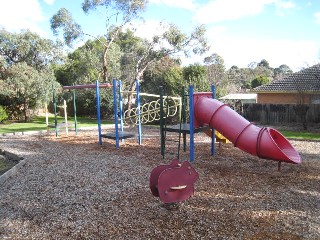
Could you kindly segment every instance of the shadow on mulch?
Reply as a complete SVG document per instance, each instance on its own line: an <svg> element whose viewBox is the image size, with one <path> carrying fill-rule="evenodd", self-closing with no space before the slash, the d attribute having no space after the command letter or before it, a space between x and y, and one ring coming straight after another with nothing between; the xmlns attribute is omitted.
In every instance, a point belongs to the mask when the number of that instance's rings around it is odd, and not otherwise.
<svg viewBox="0 0 320 240"><path fill-rule="evenodd" d="M4 151L0 149L0 176L9 170L21 161L20 160L24 159L12 153L5 151Z"/></svg>

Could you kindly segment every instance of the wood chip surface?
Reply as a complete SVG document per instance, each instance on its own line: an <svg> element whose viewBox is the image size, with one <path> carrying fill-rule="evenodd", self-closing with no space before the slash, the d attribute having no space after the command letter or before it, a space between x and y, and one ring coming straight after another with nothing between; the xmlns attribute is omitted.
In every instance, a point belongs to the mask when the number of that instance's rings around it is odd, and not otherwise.
<svg viewBox="0 0 320 240"><path fill-rule="evenodd" d="M210 156L210 139L201 133L196 135L194 168L198 171L200 177L195 186L195 194L189 199L173 208L166 208L159 199L152 195L149 188L149 176L152 169L161 164L168 164L177 154L177 143L168 140L165 159L160 156L160 142L158 129L144 127L143 145L139 146L136 139L129 139L122 143L120 149L116 150L114 140L103 139L102 147L98 145L97 131L81 131L76 137L74 132L69 132L69 136L62 135L57 138L52 134L34 135L0 136L0 148L24 157L26 164L14 175L0 185L0 239L258 239L320 239L320 142L291 140L292 145L301 153L302 164L296 165L282 163L281 172L277 171L277 162L257 158L236 148L231 144L216 145L216 153L214 157ZM189 153L181 151L181 161L189 160ZM178 134L168 134L168 139L177 140Z"/></svg>

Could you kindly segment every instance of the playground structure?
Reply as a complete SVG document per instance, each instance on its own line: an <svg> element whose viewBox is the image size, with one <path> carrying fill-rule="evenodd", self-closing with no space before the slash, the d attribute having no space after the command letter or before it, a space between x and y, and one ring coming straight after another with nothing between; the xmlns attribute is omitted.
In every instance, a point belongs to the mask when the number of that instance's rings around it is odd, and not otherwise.
<svg viewBox="0 0 320 240"><path fill-rule="evenodd" d="M65 128L66 135L68 135L68 130L71 124L68 124L67 109L67 105L65 100L63 100L63 106L64 118L64 122L62 123L58 123L57 116L57 108L56 93L54 88L52 84L52 96L53 100L54 116L54 124L49 124L48 117L47 104L45 105L46 115L46 123L48 130L52 127L55 128L55 134L57 138L58 136L58 130L61 128ZM77 135L77 129L76 110L76 106L74 101L74 107L75 113L74 117L75 121L75 129ZM75 102L75 92L73 92L73 98Z"/></svg>
<svg viewBox="0 0 320 240"><path fill-rule="evenodd" d="M57 108L56 93L54 87L52 86L53 103L54 113L54 124L50 124L49 125L47 111L46 114L46 125L49 127L54 127L55 129L55 134L57 138L58 136L58 132L59 128L61 128L65 127L66 135L68 135L68 129L71 125L72 124L68 124L67 111L67 107L65 99L63 102L64 116L65 122L61 123L58 123L57 116ZM97 85L98 83L96 84L87 84L81 85L63 86L63 90L73 90L73 97L74 117L74 128L77 136L78 130L77 116L76 105L76 96L75 89L80 89L93 88L97 89ZM106 84L102 84L98 85L100 89L101 88L109 88L112 86L108 83L104 83ZM97 102L99 98L99 94L95 94L97 95ZM97 115L101 113L97 111Z"/></svg>
<svg viewBox="0 0 320 240"><path fill-rule="evenodd" d="M181 133L190 134L190 162L194 162L194 133L202 131L207 131L211 128L212 139L211 148L211 154L214 155L214 129L216 129L237 147L246 152L261 158L278 161L278 168L280 171L281 162L297 164L301 163L301 159L299 154L284 136L275 129L265 127L261 128L254 125L233 110L227 105L213 98L214 94L214 88L212 88L212 93L208 92L193 93L193 87L189 86L189 99L190 123L183 126L180 122L179 129L177 126L165 127L161 123L161 154L164 155L165 142L163 134L167 131L179 132L179 145ZM184 201L193 194L193 185L199 176L191 166L185 167L186 163L180 164L178 160L173 160L171 164L158 166L150 173L150 188L153 195L160 198L164 203Z"/></svg>
<svg viewBox="0 0 320 240"><path fill-rule="evenodd" d="M156 120L160 120L161 153L164 158L166 132L178 132L179 136L178 159L174 159L169 165L160 165L153 170L150 175L150 188L153 195L159 197L165 203L184 201L194 193L194 184L198 178L198 174L190 164L194 161L194 134L201 132L205 132L211 136L211 155L214 155L215 149L215 129L238 148L253 155L263 158L278 161L278 168L280 169L281 162L299 164L301 160L298 153L284 136L274 129L270 128L259 128L248 121L225 104L215 99L214 100L215 90L212 85L212 92L207 92L193 93L193 86L189 86L189 94L183 93L182 98L176 98L177 101L172 101L173 97L164 97L163 91L158 95L144 93L140 93L139 81L136 82L137 92L126 92L121 90L121 81L113 80L113 84L100 84L97 80L95 85L67 86L63 89L92 88L96 88L97 111L99 138L99 145L102 145L102 138L116 139L116 148L119 149L119 141L128 138L136 136L131 133L125 133L123 129L124 122L130 121L130 123L138 126L138 142L140 146L142 142L141 123L147 123ZM100 107L100 88L112 86L113 90L115 133L101 134ZM180 139L183 134L184 146L184 151L186 148L186 135L189 134L190 162L179 163ZM136 101L137 107L129 110L123 113L122 93L136 94ZM179 106L179 112L180 124L172 126L166 126L165 119L170 116L177 114ZM140 99L141 95L145 96L161 98L155 101L149 102L141 106ZM184 97L189 96L189 123L186 121ZM174 103L170 106L170 100Z"/></svg>
<svg viewBox="0 0 320 240"><path fill-rule="evenodd" d="M121 81L114 78L112 88L113 86L114 116L115 132L113 133L102 134L99 131L99 144L102 138L108 138L116 140L116 148L119 149L120 147L120 141L127 138L131 138L135 136L135 134L124 132L124 124L132 124L137 126L138 130L138 142L140 146L142 143L142 133L141 124L146 124L158 120L162 117L166 118L167 117L176 115L179 111L179 118L181 114L181 98L177 97L170 97L171 103L167 101L166 108L169 110L165 116L160 116L160 106L163 101L160 95L151 94L145 93L140 93L140 87L139 82L140 81L136 80L136 91L123 91ZM136 107L131 108L123 112L123 94L135 94ZM141 105L141 96L147 97L156 98L156 100L150 101ZM100 104L97 102L98 106Z"/></svg>
<svg viewBox="0 0 320 240"><path fill-rule="evenodd" d="M98 127L98 141L99 145L102 145L102 139L107 138L115 140L116 149L120 149L120 140L131 138L138 136L138 142L140 146L142 143L142 132L141 125L155 121L160 120L160 95L145 93L140 92L139 80L136 80L136 91L123 91L121 81L114 79L112 85L109 83L99 83L97 80L95 84L90 84L66 86L63 87L64 90L73 90L74 119L75 123L75 130L77 135L76 99L75 90L78 89L94 88L96 92L97 121ZM113 92L114 120L114 132L102 133L101 122L101 117L100 92L100 88L112 88ZM164 118L177 115L181 116L181 97L170 97L170 102L166 100L165 108L168 109L167 113ZM136 106L123 112L123 94L132 94L136 95L135 102L136 100ZM124 131L124 124L131 125L137 125L137 134ZM157 99L145 103L141 105L141 96ZM55 115L56 117L56 106L55 93L53 89ZM56 137L58 134L58 124L55 116Z"/></svg>

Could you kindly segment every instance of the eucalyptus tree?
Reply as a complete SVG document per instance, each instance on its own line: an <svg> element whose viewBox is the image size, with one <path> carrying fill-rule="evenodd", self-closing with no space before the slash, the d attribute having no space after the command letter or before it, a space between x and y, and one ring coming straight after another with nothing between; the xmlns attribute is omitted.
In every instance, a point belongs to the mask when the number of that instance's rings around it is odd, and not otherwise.
<svg viewBox="0 0 320 240"><path fill-rule="evenodd" d="M93 80L99 79L103 74L103 45L100 43L106 40L102 37L96 40L89 40L85 42L85 44L79 47L68 55L66 60L63 64L56 66L56 70L55 72L57 79L62 85L83 84L92 83ZM112 78L120 78L120 57L121 55L120 48L117 44L113 44L109 49L107 58L109 59L108 70Z"/></svg>
<svg viewBox="0 0 320 240"><path fill-rule="evenodd" d="M0 87L2 90L0 93L0 100L2 104L6 109L12 118L20 118L20 116L24 116L24 120L27 121L30 115L29 111L41 106L45 102L47 102L49 97L51 94L51 88L53 85L57 87L57 83L53 74L49 69L39 71L31 66L27 65L24 61L20 63L17 63L8 68L6 75L7 77L0 82Z"/></svg>
<svg viewBox="0 0 320 240"><path fill-rule="evenodd" d="M108 82L108 52L112 43L117 37L123 27L134 19L138 18L146 6L147 0L84 0L82 3L82 9L86 14L99 8L105 9L106 15L106 34L99 36L94 36L88 33L83 32L80 25L74 20L70 12L66 8L61 8L51 19L51 28L54 34L58 36L60 28L62 29L64 40L67 45L71 46L74 40L78 39L86 35L97 40L104 38L104 41L100 41L103 46L103 80Z"/></svg>
<svg viewBox="0 0 320 240"><path fill-rule="evenodd" d="M133 32L129 30L119 35L117 42L120 46L123 55L122 60L123 72L125 75L123 79L125 79L127 83L129 91L135 91L135 80L143 81L143 77L144 73L148 67L166 57L178 58L182 53L185 57L189 57L195 54L201 55L208 51L209 47L205 34L206 29L203 25L196 27L191 33L187 34L183 32L176 26L172 24L164 25L163 31L157 35L154 35L152 39L143 39L135 36ZM129 104L131 101L132 96L129 96Z"/></svg>
<svg viewBox="0 0 320 240"><path fill-rule="evenodd" d="M256 88L256 87L270 83L270 78L269 78L265 76L259 76L257 77L251 81L251 88Z"/></svg>
<svg viewBox="0 0 320 240"><path fill-rule="evenodd" d="M184 86L183 77L183 69L180 65L179 61L168 56L163 58L159 61L153 64L144 72L143 81L141 85L141 91L155 94L159 94L159 86L162 86L166 95L175 96L181 96L182 87Z"/></svg>
<svg viewBox="0 0 320 240"><path fill-rule="evenodd" d="M63 56L62 49L62 43L40 37L39 35L28 30L24 30L19 33L10 33L4 29L0 29L0 54L7 65L2 67L8 67L14 64L23 62L39 71L50 67L51 64L61 60Z"/></svg>
<svg viewBox="0 0 320 240"><path fill-rule="evenodd" d="M216 53L213 53L213 54L205 58L204 59L204 63L206 67L207 71L207 75L208 79L209 82L215 85L222 85L226 79L225 69L225 65L224 61L222 57Z"/></svg>
<svg viewBox="0 0 320 240"><path fill-rule="evenodd" d="M196 63L183 68L183 73L184 81L185 81L187 85L193 85L196 91L202 92L203 91L208 91L209 88L210 90L210 84L207 80L207 74L205 66L201 65L198 63Z"/></svg>
<svg viewBox="0 0 320 240"><path fill-rule="evenodd" d="M62 51L61 44L48 39L41 38L40 36L27 30L20 33L11 33L3 29L0 32L0 99L2 104L9 112L11 117L18 118L22 113L26 121L29 116L28 112L46 101L50 98L50 92L53 84L56 84L52 68L52 64L62 60Z"/></svg>
<svg viewBox="0 0 320 240"><path fill-rule="evenodd" d="M274 69L274 80L280 80L289 75L290 74L294 73L293 72L289 66L285 64L283 64L278 67Z"/></svg>
<svg viewBox="0 0 320 240"><path fill-rule="evenodd" d="M58 82L63 85L70 85L74 84L76 85L92 83L94 80L99 79L103 74L103 46L100 42L106 41L102 38L95 40L89 40L82 46L78 48L69 54L65 63L56 67L55 74ZM90 89L82 89L81 91L77 91L77 104L83 106L77 110L79 115L95 115L95 104L96 106L95 97L95 92ZM108 51L108 56L109 62L108 67L108 71L111 77L116 78L120 78L120 57L121 55L119 46L113 43ZM111 89L103 89L100 93L101 107L103 115L108 115L113 110L112 101L112 93ZM64 93L64 98L71 101L67 101L70 106L68 109L73 109L73 104L71 100L72 95L67 92Z"/></svg>

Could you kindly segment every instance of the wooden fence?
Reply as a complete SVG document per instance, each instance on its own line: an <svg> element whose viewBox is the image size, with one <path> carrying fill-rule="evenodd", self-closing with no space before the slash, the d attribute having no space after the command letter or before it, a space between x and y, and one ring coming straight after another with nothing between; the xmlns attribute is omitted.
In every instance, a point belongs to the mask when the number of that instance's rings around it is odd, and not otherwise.
<svg viewBox="0 0 320 240"><path fill-rule="evenodd" d="M252 103L248 104L243 104L240 114L245 117L248 121L264 123L265 124L291 123L299 123L303 122L310 123L320 123L320 104L301 105L289 104L259 104Z"/></svg>

